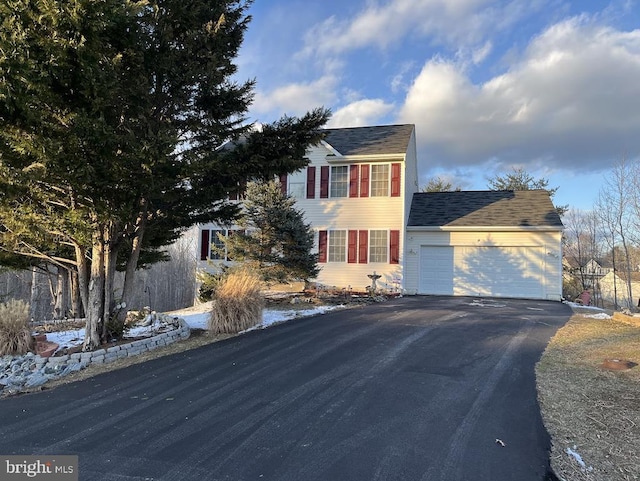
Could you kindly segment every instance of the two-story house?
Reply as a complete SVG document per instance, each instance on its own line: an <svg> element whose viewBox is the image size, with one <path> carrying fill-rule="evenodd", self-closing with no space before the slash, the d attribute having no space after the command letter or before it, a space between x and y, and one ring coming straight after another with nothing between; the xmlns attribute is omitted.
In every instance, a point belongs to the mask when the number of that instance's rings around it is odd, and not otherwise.
<svg viewBox="0 0 640 481"><path fill-rule="evenodd" d="M405 228L409 214L412 196L418 189L415 129L412 124L328 129L324 141L308 149L308 167L279 179L288 194L296 198L297 207L303 211L315 234L315 250L319 256L320 274L315 281L323 285L362 290L372 282L368 276L374 273L380 276L378 286L392 290L403 291L403 255L405 240ZM227 235L227 230L210 223L200 227L199 269L211 269L210 261L224 261L213 246L220 244L218 234Z"/></svg>
<svg viewBox="0 0 640 481"><path fill-rule="evenodd" d="M560 300L562 291L562 223L547 191L475 191L420 193L418 187L415 129L412 124L328 129L325 140L307 150L308 166L280 179L282 188L297 200L297 205L313 228L321 272L315 281L326 286L362 291L371 284L370 275L377 274L379 288L408 294L501 297ZM225 261L219 249L211 248L221 243L218 234L229 235L225 229L211 224L200 226L199 269L211 269L211 261Z"/></svg>

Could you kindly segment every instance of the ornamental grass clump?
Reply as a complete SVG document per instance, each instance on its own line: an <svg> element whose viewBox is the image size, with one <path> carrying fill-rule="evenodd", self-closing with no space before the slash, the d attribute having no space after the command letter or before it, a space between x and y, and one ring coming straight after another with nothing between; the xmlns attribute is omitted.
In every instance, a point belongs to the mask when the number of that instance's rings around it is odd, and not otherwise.
<svg viewBox="0 0 640 481"><path fill-rule="evenodd" d="M32 350L34 346L34 342L29 325L29 309L28 304L23 301L15 300L8 301L10 302L0 304L0 355L22 355Z"/></svg>
<svg viewBox="0 0 640 481"><path fill-rule="evenodd" d="M258 275L248 270L238 270L229 273L216 289L213 299L213 305L208 325L210 331L215 334L234 334L248 329L261 323L264 304L262 292L263 285Z"/></svg>

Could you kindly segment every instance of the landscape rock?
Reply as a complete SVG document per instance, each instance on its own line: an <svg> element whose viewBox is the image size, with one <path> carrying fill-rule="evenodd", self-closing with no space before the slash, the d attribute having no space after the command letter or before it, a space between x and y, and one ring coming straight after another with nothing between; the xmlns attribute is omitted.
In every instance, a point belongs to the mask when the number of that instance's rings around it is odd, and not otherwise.
<svg viewBox="0 0 640 481"><path fill-rule="evenodd" d="M141 340L87 353L46 357L39 356L31 352L20 356L13 356L7 355L0 357L0 397L17 394L22 391L35 388L44 385L48 380L65 376L83 369L92 363L100 364L122 358L139 354L190 336L190 328L184 320L160 314L153 313L152 321L159 325L156 331L172 332L171 337L163 336L160 343L155 341L161 334Z"/></svg>

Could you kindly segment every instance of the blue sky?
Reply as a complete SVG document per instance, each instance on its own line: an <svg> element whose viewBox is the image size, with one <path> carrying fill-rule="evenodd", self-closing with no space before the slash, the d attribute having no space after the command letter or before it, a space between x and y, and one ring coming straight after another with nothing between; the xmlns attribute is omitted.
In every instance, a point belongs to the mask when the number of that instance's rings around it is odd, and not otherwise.
<svg viewBox="0 0 640 481"><path fill-rule="evenodd" d="M467 189L487 189L487 178L522 167L536 177L548 178L550 187L558 187L555 203L588 210L594 205L603 177L618 160L640 158L640 0L589 1L524 0L256 0L249 13L253 16L238 61L240 79L256 78L256 95L248 117L252 121L268 123L284 114L298 116L320 105L332 109L331 127L411 123L416 125L420 184L437 175Z"/></svg>

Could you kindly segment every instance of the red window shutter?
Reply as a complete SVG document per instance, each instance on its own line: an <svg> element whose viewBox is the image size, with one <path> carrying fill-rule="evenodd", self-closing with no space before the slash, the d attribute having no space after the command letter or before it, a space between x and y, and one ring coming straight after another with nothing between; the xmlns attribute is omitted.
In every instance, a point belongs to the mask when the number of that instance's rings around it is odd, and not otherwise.
<svg viewBox="0 0 640 481"><path fill-rule="evenodd" d="M390 230L390 264L399 264L400 250L400 230Z"/></svg>
<svg viewBox="0 0 640 481"><path fill-rule="evenodd" d="M401 192L401 163L392 163L391 166L391 197L399 197Z"/></svg>
<svg viewBox="0 0 640 481"><path fill-rule="evenodd" d="M367 263L368 257L368 231L364 230L359 231L359 258L358 263Z"/></svg>
<svg viewBox="0 0 640 481"><path fill-rule="evenodd" d="M279 177L279 178L281 189L282 194L286 195L287 193L287 174L281 174Z"/></svg>
<svg viewBox="0 0 640 481"><path fill-rule="evenodd" d="M210 248L210 231L207 229L203 229L201 232L201 249L200 260L207 260L209 256Z"/></svg>
<svg viewBox="0 0 640 481"><path fill-rule="evenodd" d="M369 197L369 177L370 165L361 165L360 180L360 197Z"/></svg>
<svg viewBox="0 0 640 481"><path fill-rule="evenodd" d="M357 263L357 251L358 231L354 230L348 230L348 263Z"/></svg>
<svg viewBox="0 0 640 481"><path fill-rule="evenodd" d="M315 199L315 193L316 171L316 166L309 166L307 169L307 175L306 198L309 199Z"/></svg>
<svg viewBox="0 0 640 481"><path fill-rule="evenodd" d="M321 166L320 192L320 198L328 198L329 190L329 166Z"/></svg>
<svg viewBox="0 0 640 481"><path fill-rule="evenodd" d="M327 263L327 231L319 231L319 252L318 263Z"/></svg>
<svg viewBox="0 0 640 481"><path fill-rule="evenodd" d="M349 197L358 197L358 183L359 165L350 165L350 169L349 192Z"/></svg>

